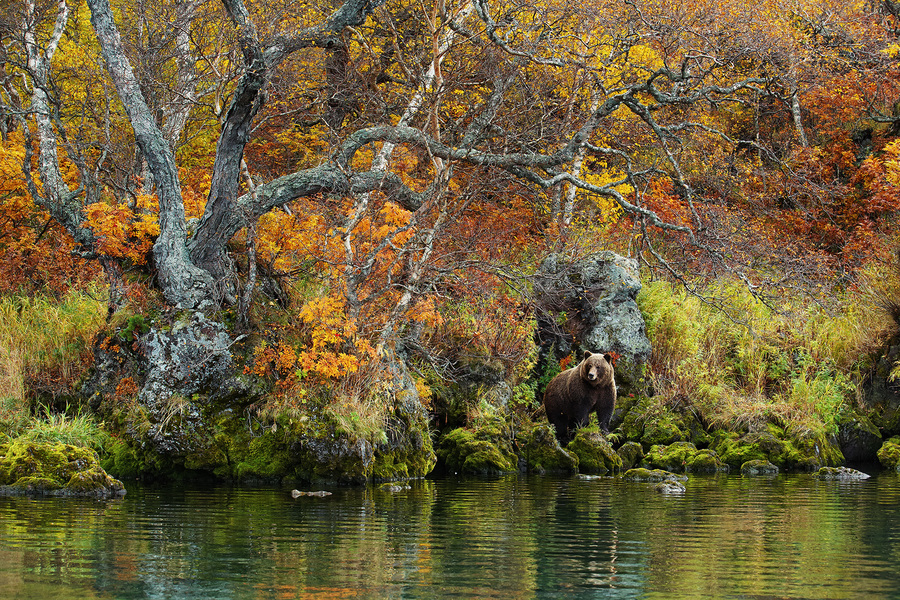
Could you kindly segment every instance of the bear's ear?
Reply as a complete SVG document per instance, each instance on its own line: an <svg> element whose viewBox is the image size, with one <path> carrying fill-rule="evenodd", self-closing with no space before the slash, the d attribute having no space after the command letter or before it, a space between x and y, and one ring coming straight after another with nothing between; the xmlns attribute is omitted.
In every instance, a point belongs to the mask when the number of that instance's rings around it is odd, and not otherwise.
<svg viewBox="0 0 900 600"><path fill-rule="evenodd" d="M585 350L583 357L585 359L586 359L590 358L592 354L589 350Z"/></svg>
<svg viewBox="0 0 900 600"><path fill-rule="evenodd" d="M604 354L604 357L608 362L613 363L613 357L611 353L608 352Z"/></svg>

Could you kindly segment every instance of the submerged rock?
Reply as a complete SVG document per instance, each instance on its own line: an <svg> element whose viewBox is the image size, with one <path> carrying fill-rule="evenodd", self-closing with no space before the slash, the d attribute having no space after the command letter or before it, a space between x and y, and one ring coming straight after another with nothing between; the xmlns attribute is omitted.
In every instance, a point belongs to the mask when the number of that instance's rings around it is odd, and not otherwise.
<svg viewBox="0 0 900 600"><path fill-rule="evenodd" d="M16 439L0 447L0 494L16 495L25 494L106 498L126 494L122 482L112 477L101 467L97 454L92 449L60 443L38 442Z"/></svg>
<svg viewBox="0 0 900 600"><path fill-rule="evenodd" d="M775 465L766 460L750 460L741 465L741 474L745 476L774 475L779 473L779 468Z"/></svg>
<svg viewBox="0 0 900 600"><path fill-rule="evenodd" d="M687 476L678 474L660 469L635 468L629 470L624 474L623 479L627 481L647 482L680 481L687 481Z"/></svg>
<svg viewBox="0 0 900 600"><path fill-rule="evenodd" d="M857 470L845 467L823 467L816 473L815 477L820 480L858 481L870 478L871 477L867 474Z"/></svg>
<svg viewBox="0 0 900 600"><path fill-rule="evenodd" d="M312 497L324 497L332 495L332 492L322 490L320 491L301 491L294 489L291 493L292 497L296 499L296 498L305 496Z"/></svg>
<svg viewBox="0 0 900 600"><path fill-rule="evenodd" d="M654 489L662 494L671 495L683 494L686 490L686 488L681 482L668 480L654 485Z"/></svg>

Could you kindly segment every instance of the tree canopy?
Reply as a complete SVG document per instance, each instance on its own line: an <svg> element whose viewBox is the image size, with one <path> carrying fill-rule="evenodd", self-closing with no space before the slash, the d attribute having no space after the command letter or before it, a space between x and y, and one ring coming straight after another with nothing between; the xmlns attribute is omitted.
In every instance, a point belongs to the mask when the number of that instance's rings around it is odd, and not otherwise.
<svg viewBox="0 0 900 600"><path fill-rule="evenodd" d="M161 291L163 302L182 309L235 310L242 328L251 326L253 305L293 303L306 344L278 350L275 369L334 377L358 369L370 357L402 340L421 346L432 336L460 336L488 345L494 354L515 356L518 339L528 334L517 286L545 253L615 246L678 278L730 271L751 285L844 283L864 261L884 259L895 245L891 229L898 202L900 12L893 1L781 0L738 2L647 0L515 3L480 0L297 2L86 0L10 1L2 12L0 80L2 264L9 286L77 283L102 266L110 283L112 308Z"/></svg>

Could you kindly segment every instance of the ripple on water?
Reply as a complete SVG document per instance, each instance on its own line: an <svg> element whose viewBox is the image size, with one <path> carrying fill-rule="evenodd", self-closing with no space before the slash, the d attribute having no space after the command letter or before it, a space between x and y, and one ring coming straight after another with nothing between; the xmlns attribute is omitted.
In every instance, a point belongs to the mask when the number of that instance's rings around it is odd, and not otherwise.
<svg viewBox="0 0 900 600"><path fill-rule="evenodd" d="M612 478L590 480L544 477L513 477L490 479L439 479L413 482L412 489L394 495L374 488L333 488L331 497L292 499L286 489L130 487L126 498L107 501L0 498L0 588L7 597L47 600L56 597L158 598L300 598L473 598L632 597L663 598L777 597L804 598L895 597L900 585L900 485L895 475L881 475L860 483L820 482L806 475L781 476L750 480L738 476L692 477L683 496L663 496L647 484L628 483Z"/></svg>

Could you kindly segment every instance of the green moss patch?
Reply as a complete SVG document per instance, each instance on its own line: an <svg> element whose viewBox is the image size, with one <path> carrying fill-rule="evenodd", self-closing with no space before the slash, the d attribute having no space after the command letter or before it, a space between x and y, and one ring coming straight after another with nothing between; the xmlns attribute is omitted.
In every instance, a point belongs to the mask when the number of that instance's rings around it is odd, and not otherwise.
<svg viewBox="0 0 900 600"><path fill-rule="evenodd" d="M687 481L687 476L660 469L635 468L629 470L624 474L623 479L627 481L647 482L682 481Z"/></svg>
<svg viewBox="0 0 900 600"><path fill-rule="evenodd" d="M900 473L900 436L895 436L884 442L877 453L878 461L886 468Z"/></svg>
<svg viewBox="0 0 900 600"><path fill-rule="evenodd" d="M605 437L599 431L596 427L578 429L574 439L567 445L567 450L578 457L578 470L583 473L598 474L604 474L621 470L622 466L622 460Z"/></svg>
<svg viewBox="0 0 900 600"><path fill-rule="evenodd" d="M789 433L776 425L770 424L763 430L749 433L743 436L732 433L721 433L715 439L713 447L722 460L733 467L738 468L746 462L755 460L768 461L782 469L798 471L814 471L824 466L838 466L844 461L843 456L835 440L828 436L823 431L807 430L797 433Z"/></svg>
<svg viewBox="0 0 900 600"><path fill-rule="evenodd" d="M660 445L653 445L642 461L647 466L674 472L687 472L710 473L728 471L728 466L720 460L715 451L707 449L698 450L694 444L689 442L675 442L666 446Z"/></svg>
<svg viewBox="0 0 900 600"><path fill-rule="evenodd" d="M9 486L4 489L12 493L47 493L57 495L88 496L108 497L125 493L123 484L106 473L101 466L97 455L92 449L60 443L44 443L15 439L0 447L0 486Z"/></svg>
<svg viewBox="0 0 900 600"><path fill-rule="evenodd" d="M571 443L568 449L561 448L555 436L553 428L547 421L539 421L532 426L528 433L520 436L520 442L524 448L523 453L529 472L541 473L548 472L574 473L578 471L580 464L579 457L571 451Z"/></svg>
<svg viewBox="0 0 900 600"><path fill-rule="evenodd" d="M438 455L448 469L456 470L463 473L482 474L493 474L517 471L518 458L503 441L498 432L494 432L491 428L470 429L466 428L457 428L444 437L437 451Z"/></svg>

